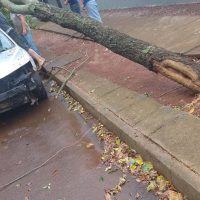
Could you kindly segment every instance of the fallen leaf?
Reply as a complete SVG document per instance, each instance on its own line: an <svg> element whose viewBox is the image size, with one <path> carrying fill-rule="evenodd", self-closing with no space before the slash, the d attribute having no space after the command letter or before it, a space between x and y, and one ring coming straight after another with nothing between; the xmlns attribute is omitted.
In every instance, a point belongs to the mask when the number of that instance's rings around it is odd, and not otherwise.
<svg viewBox="0 0 200 200"><path fill-rule="evenodd" d="M130 167L131 165L135 165L136 164L136 160L132 158L129 160Z"/></svg>
<svg viewBox="0 0 200 200"><path fill-rule="evenodd" d="M183 200L183 198L182 194L171 190L169 190L168 193L168 199L171 200Z"/></svg>
<svg viewBox="0 0 200 200"><path fill-rule="evenodd" d="M190 115L191 114L195 111L195 108L193 106L189 111Z"/></svg>
<svg viewBox="0 0 200 200"><path fill-rule="evenodd" d="M141 196L139 193L138 193L136 193L135 198L136 200L142 197Z"/></svg>
<svg viewBox="0 0 200 200"><path fill-rule="evenodd" d="M105 171L108 171L112 169L112 166L110 166L106 168Z"/></svg>
<svg viewBox="0 0 200 200"><path fill-rule="evenodd" d="M89 92L92 93L96 90L94 89Z"/></svg>
<svg viewBox="0 0 200 200"><path fill-rule="evenodd" d="M149 162L144 162L144 164L142 166L142 170L146 173L153 169L153 165Z"/></svg>
<svg viewBox="0 0 200 200"><path fill-rule="evenodd" d="M121 186L125 184L126 182L126 175L122 175L124 176L120 177L119 182L120 187Z"/></svg>
<svg viewBox="0 0 200 200"><path fill-rule="evenodd" d="M121 142L121 141L118 137L116 140L116 144L119 146Z"/></svg>
<svg viewBox="0 0 200 200"><path fill-rule="evenodd" d="M147 187L147 190L148 192L153 191L156 189L157 185L155 181L150 181Z"/></svg>
<svg viewBox="0 0 200 200"><path fill-rule="evenodd" d="M98 127L93 126L92 129L93 132L96 133L98 129Z"/></svg>
<svg viewBox="0 0 200 200"><path fill-rule="evenodd" d="M136 182L140 183L142 181L138 178L137 177Z"/></svg>
<svg viewBox="0 0 200 200"><path fill-rule="evenodd" d="M137 167L136 165L131 165L130 168L131 172L134 172Z"/></svg>
<svg viewBox="0 0 200 200"><path fill-rule="evenodd" d="M141 166L143 165L143 161L141 157L142 156L137 156L135 159L136 163Z"/></svg>
<svg viewBox="0 0 200 200"><path fill-rule="evenodd" d="M156 179L156 180L158 187L159 191L165 191L166 190L168 185L169 185L169 182L162 176L158 176Z"/></svg>
<svg viewBox="0 0 200 200"><path fill-rule="evenodd" d="M49 183L49 184L42 187L44 189L46 189L50 190L51 188L51 183Z"/></svg>
<svg viewBox="0 0 200 200"><path fill-rule="evenodd" d="M89 149L95 146L93 145L95 144L90 143L89 142L86 146L87 149Z"/></svg>
<svg viewBox="0 0 200 200"><path fill-rule="evenodd" d="M127 160L124 158L120 159L118 161L119 164L125 164Z"/></svg>
<svg viewBox="0 0 200 200"><path fill-rule="evenodd" d="M107 200L112 200L111 196L107 191L104 195L104 199Z"/></svg>
<svg viewBox="0 0 200 200"><path fill-rule="evenodd" d="M122 188L120 187L123 186L126 182L126 175L124 174L123 176L119 178L119 182L118 183L114 188L109 190L109 194L113 195L113 196L120 192L121 192Z"/></svg>

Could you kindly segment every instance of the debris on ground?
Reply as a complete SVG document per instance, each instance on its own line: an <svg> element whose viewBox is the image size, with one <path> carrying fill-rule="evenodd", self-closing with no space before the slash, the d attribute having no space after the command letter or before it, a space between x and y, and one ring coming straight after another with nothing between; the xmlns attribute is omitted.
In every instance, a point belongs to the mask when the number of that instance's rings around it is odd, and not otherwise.
<svg viewBox="0 0 200 200"><path fill-rule="evenodd" d="M102 163L106 166L105 172L112 173L120 169L123 173L123 176L119 178L118 184L114 187L110 189L105 189L104 200L112 200L112 197L116 196L122 190L122 186L126 184L127 181L126 174L130 174L133 175L138 183L142 183L146 185L146 190L149 192L154 192L155 195L158 196L159 200L184 200L183 195L177 191L173 185L163 176L158 173L153 167L152 162L144 161L140 154L139 154L122 141L121 142L120 138L113 133L108 131L101 123L92 125L92 131L96 134L99 141L104 144L103 147L103 152L101 158ZM87 113L84 109L82 105L71 97L66 91L63 91L59 94L64 97L68 104L68 109L77 112L81 114ZM51 85L50 92L56 92L60 87L53 81ZM135 199L141 199L141 196L138 192L135 196ZM91 148L93 144L87 144L85 148ZM100 181L104 181L104 177L100 177ZM200 102L200 97L194 102ZM191 102L190 108L195 104Z"/></svg>
<svg viewBox="0 0 200 200"><path fill-rule="evenodd" d="M49 183L49 184L42 187L44 189L50 190L51 188L51 183Z"/></svg>
<svg viewBox="0 0 200 200"><path fill-rule="evenodd" d="M102 124L98 124L95 126L93 126L93 129L96 133L100 141L104 142L104 151L101 158L103 163L107 166L106 171L109 171L113 166L119 168L123 173L127 174L131 174L136 177L137 182L146 184L146 187L148 192L152 191L158 196L160 200L172 200L172 193L169 191L173 191L173 195L176 196L176 200L183 200L183 195L178 192L172 185L171 183L162 176L158 174L157 170L154 170L153 165L149 162L144 161L141 156L135 150L131 149L128 145L123 142L116 136L112 133L108 132L103 126ZM115 188L110 190L110 195L113 196L117 194L116 190L119 192L121 188L116 186Z"/></svg>
<svg viewBox="0 0 200 200"><path fill-rule="evenodd" d="M185 111L196 116L200 117L200 95L197 95L193 100L192 102L185 105L183 109L183 111Z"/></svg>
<svg viewBox="0 0 200 200"><path fill-rule="evenodd" d="M89 149L94 147L94 144L92 143L88 143L87 145L86 143L86 148Z"/></svg>
<svg viewBox="0 0 200 200"><path fill-rule="evenodd" d="M127 181L126 178L127 178L125 174L123 176L119 178L119 181L117 185L113 188L106 191L106 193L108 193L112 196L114 196L120 192L121 192L122 188L122 187L126 182Z"/></svg>

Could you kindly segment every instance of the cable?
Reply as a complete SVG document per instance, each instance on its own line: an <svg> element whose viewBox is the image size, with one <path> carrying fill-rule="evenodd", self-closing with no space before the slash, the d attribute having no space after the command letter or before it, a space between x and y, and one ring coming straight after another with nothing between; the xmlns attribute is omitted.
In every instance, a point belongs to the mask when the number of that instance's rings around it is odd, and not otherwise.
<svg viewBox="0 0 200 200"><path fill-rule="evenodd" d="M7 183L1 186L0 187L0 192L2 191L16 182L31 174L32 173L48 164L51 160L52 160L59 154L67 148L70 148L76 145L81 142L86 135L93 129L91 128L89 129L83 134L79 140L68 146L63 147L41 164L32 169L28 171L22 175Z"/></svg>

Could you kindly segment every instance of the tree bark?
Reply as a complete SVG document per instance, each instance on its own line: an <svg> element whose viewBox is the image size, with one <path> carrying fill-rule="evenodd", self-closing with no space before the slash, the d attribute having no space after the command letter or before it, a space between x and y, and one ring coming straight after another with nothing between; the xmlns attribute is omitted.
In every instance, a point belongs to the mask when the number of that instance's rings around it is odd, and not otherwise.
<svg viewBox="0 0 200 200"><path fill-rule="evenodd" d="M66 9L62 9L42 3L30 3L21 7L6 0L0 0L1 4L14 12L17 12L32 15L42 20L51 21L62 26L62 27L74 30L84 34L92 39L96 42L106 47L115 53L127 58L142 65L148 69L157 73L158 72L167 77L175 81L196 92L200 92L200 67L198 61L191 58L187 56L171 52L164 49L143 41L136 39L118 31L105 26L87 17L83 17L79 15L75 14L70 11Z"/></svg>

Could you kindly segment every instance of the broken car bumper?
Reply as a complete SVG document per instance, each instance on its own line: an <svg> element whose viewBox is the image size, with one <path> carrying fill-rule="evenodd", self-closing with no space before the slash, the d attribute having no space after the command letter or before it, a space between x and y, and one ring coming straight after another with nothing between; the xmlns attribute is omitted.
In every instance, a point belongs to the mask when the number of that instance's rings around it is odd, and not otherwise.
<svg viewBox="0 0 200 200"><path fill-rule="evenodd" d="M31 101L30 92L34 90L36 87L33 83L30 78L30 76L25 75L25 77L23 77L23 81L29 82L29 84L28 85L23 83L5 92L0 94L0 113L2 113L12 109L19 106L27 103Z"/></svg>

